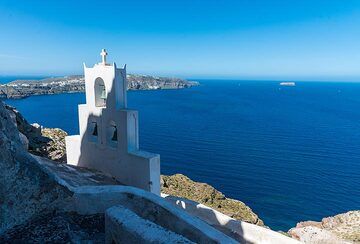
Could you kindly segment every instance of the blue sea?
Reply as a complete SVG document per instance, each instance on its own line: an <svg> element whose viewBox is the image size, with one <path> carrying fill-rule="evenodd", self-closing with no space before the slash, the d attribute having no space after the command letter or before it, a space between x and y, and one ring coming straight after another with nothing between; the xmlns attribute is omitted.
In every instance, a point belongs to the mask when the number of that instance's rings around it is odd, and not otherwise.
<svg viewBox="0 0 360 244"><path fill-rule="evenodd" d="M278 82L266 81L206 80L200 80L201 86L179 90L133 91L128 92L128 102L130 108L139 110L140 124L140 145L142 149L161 154L161 170L163 174L183 173L196 181L209 183L229 197L243 201L252 208L267 225L276 230L287 230L300 221L315 220L360 208L360 83L328 82L297 82L297 87L280 87ZM62 95L35 96L20 100L8 100L7 103L17 107L30 122L37 122L47 127L59 127L72 134L78 134L77 105L85 102L85 94L60 94Z"/></svg>

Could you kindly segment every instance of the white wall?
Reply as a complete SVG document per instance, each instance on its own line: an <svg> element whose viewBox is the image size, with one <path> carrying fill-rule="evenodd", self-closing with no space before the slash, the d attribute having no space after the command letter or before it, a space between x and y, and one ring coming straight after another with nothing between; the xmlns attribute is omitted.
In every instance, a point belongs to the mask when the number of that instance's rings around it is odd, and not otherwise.
<svg viewBox="0 0 360 244"><path fill-rule="evenodd" d="M133 110L127 110L126 91L127 86L126 77L126 68L118 69L115 64L111 65L105 65L99 64L90 69L84 66L86 93L86 104L79 105L79 124L80 136L70 136L66 138L67 158L68 164L95 169L99 170L114 177L123 184L140 188L149 191L158 195L160 194L160 156L156 154L144 152L139 150L138 118L138 112ZM95 97L95 81L100 78L104 81L107 94L106 105L102 107L96 106ZM109 130L114 131L114 126L116 126L117 136L117 141L111 140L112 136ZM92 122L97 123L97 136L92 135L93 129Z"/></svg>

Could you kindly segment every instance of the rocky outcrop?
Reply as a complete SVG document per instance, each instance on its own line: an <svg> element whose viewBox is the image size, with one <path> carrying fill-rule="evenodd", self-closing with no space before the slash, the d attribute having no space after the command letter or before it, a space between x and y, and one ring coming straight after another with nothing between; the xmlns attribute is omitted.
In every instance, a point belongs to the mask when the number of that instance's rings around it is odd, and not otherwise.
<svg viewBox="0 0 360 244"><path fill-rule="evenodd" d="M58 128L44 128L37 124L30 124L15 108L5 104L5 107L8 111L14 123L18 129L20 133L20 137L25 148L26 148L33 154L51 159L52 160L60 162L66 162L66 157L65 136L67 136L66 132Z"/></svg>
<svg viewBox="0 0 360 244"><path fill-rule="evenodd" d="M0 85L0 98L16 99L36 95L44 95L66 93L81 92L85 92L85 82L83 76L75 75L73 76L69 76L53 78L48 78L40 80L16 80L4 85ZM128 84L128 89L133 90L144 90L167 89L180 89L198 85L199 83L176 78L159 77L140 75L134 75L130 74L127 76Z"/></svg>
<svg viewBox="0 0 360 244"><path fill-rule="evenodd" d="M307 221L298 223L295 228L290 229L288 233L294 238L299 240L305 243L315 243L313 244L322 243L360 243L360 211L349 211L349 212L341 214L331 217L323 218L321 222L311 221Z"/></svg>
<svg viewBox="0 0 360 244"><path fill-rule="evenodd" d="M53 211L62 207L62 203L69 197L68 191L58 184L39 168L33 157L28 153L20 136L16 121L4 104L0 101L0 233L15 225L20 224L32 218L36 213Z"/></svg>
<svg viewBox="0 0 360 244"><path fill-rule="evenodd" d="M96 172L83 169L77 169L45 159L41 162L27 151L28 147L24 144L20 135L23 135L30 144L39 142L37 137L41 138L40 127L30 125L14 108L6 106L0 101L0 243L43 243L47 242L64 243L81 243L90 241L100 243L104 242L104 214L84 215L68 211L69 202L73 195L69 188L59 183L66 181L69 186L114 185L119 184L112 179ZM55 130L45 130L44 134L55 131L55 135L64 135ZM56 139L52 134L47 140ZM43 152L34 150L38 154Z"/></svg>
<svg viewBox="0 0 360 244"><path fill-rule="evenodd" d="M42 156L46 157L52 160L60 162L66 162L66 147L64 138L68 135L67 134L64 130L57 128L42 128L41 131L41 136L45 137L50 139L50 141L45 145L46 149L44 154Z"/></svg>
<svg viewBox="0 0 360 244"><path fill-rule="evenodd" d="M246 205L242 202L237 200L226 198L221 192L217 190L213 187L205 183L194 182L190 179L184 175L180 174L176 174L171 176L167 176L163 175L161 179L162 183L161 191L166 194L185 198L201 203L235 219L243 221L261 226L265 226L264 225L263 221Z"/></svg>

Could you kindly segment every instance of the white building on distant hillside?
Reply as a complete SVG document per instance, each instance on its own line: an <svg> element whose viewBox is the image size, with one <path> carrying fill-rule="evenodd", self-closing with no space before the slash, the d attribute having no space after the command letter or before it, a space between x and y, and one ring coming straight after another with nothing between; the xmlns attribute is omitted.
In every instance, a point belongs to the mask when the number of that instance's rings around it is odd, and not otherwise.
<svg viewBox="0 0 360 244"><path fill-rule="evenodd" d="M160 195L160 155L139 151L138 112L136 111L127 109L127 92L126 65L122 68L117 68L115 63L111 64L106 63L107 52L103 49L101 53L102 59L101 63L95 64L93 68L87 68L84 63L84 69L86 92L86 104L82 104L78 106L79 116L79 125L80 135L66 136L67 164L96 169L113 176L120 182L126 185L137 187L154 193Z"/></svg>

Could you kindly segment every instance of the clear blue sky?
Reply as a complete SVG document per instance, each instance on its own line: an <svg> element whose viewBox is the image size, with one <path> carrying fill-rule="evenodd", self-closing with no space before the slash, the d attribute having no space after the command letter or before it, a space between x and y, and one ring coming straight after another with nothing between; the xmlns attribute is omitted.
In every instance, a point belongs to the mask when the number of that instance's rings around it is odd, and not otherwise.
<svg viewBox="0 0 360 244"><path fill-rule="evenodd" d="M116 61L118 65L128 63L128 72L137 73L199 78L284 79L299 80L360 80L360 0L269 0L199 1L195 0L133 1L65 1L14 1L0 0L0 75L48 75L81 74L83 61L89 66L100 60L99 54L102 47L108 49L110 61Z"/></svg>

